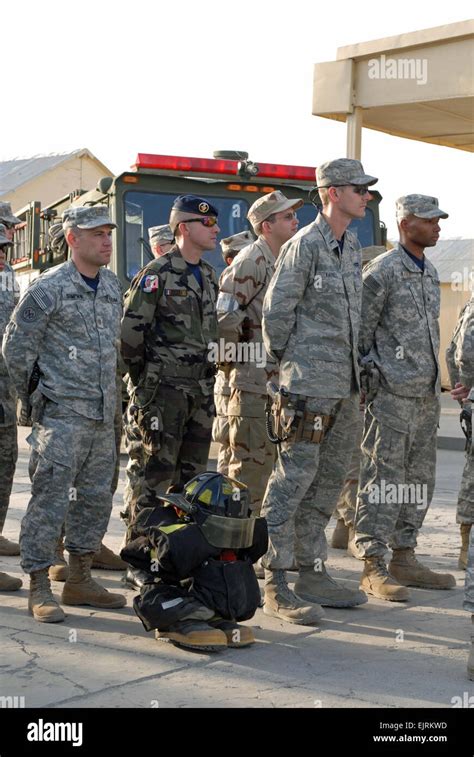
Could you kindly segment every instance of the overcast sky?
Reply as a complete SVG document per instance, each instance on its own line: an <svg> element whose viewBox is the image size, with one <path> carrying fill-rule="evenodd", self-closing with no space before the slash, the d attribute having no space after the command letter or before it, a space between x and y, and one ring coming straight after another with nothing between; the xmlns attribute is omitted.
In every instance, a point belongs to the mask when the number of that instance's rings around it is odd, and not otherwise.
<svg viewBox="0 0 474 757"><path fill-rule="evenodd" d="M392 3L319 3L311 1L284 3L279 0L197 1L136 0L129 2L102 0L82 0L73 4L55 0L2 4L0 45L3 73L3 106L0 131L0 160L87 147L116 174L129 168L139 151L210 158L214 149L245 149L255 161L314 166L345 154L346 125L311 116L313 64L334 59L339 46L460 21L472 17L472 1L462 0L449 4L403 0ZM380 215L388 224L390 238L395 236L394 201L398 195L414 192L436 195L450 218L442 223L442 238L474 237L473 186L473 157L467 152L415 142L364 129L361 155L366 171L381 178L377 186L384 198Z"/></svg>

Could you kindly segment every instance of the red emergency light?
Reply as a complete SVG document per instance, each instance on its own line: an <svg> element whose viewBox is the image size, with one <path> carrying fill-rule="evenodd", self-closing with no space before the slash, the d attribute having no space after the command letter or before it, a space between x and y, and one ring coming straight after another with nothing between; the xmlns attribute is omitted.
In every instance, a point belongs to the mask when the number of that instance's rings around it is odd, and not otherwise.
<svg viewBox="0 0 474 757"><path fill-rule="evenodd" d="M223 159L207 159L177 156L156 155L139 153L133 167L137 170L150 170L173 171L184 173L194 173L224 175L238 175L238 161ZM257 163L259 171L256 177L260 178L310 182L315 183L315 167L298 166L264 163Z"/></svg>

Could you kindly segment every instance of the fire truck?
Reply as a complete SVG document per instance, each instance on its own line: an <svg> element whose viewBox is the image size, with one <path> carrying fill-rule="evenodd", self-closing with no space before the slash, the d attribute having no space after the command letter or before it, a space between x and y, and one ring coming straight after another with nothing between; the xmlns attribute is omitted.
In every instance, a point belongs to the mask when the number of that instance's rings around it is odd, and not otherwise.
<svg viewBox="0 0 474 757"><path fill-rule="evenodd" d="M17 229L10 259L23 292L32 279L48 268L64 262L66 253L55 253L49 246L49 226L61 219L61 214L67 207L103 204L108 207L112 219L117 225L110 268L117 274L125 291L135 274L151 259L151 253L148 242L148 228L167 223L174 197L184 194L193 194L207 198L218 208L221 239L249 228L246 217L250 205L263 194L280 189L288 198L304 198L304 206L298 210L299 229L316 219L320 199L315 188L315 168L311 167L252 162L244 152L219 151L211 159L139 153L131 170L114 177L103 177L91 191L78 190L44 208L39 201L33 201L16 213L23 220ZM371 189L371 198L364 219L353 221L349 228L356 233L363 248L377 248L376 253L385 251L386 230L379 218L380 192ZM214 266L218 275L225 266L218 247L213 251L204 254L204 258Z"/></svg>

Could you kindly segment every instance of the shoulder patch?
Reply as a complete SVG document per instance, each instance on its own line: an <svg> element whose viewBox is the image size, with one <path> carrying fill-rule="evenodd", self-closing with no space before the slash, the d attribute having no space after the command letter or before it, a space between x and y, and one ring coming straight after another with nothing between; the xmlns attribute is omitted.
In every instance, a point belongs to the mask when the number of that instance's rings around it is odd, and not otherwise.
<svg viewBox="0 0 474 757"><path fill-rule="evenodd" d="M148 274L143 278L142 283L142 288L143 292L147 293L151 293L158 290L159 286L159 279L158 275L152 274Z"/></svg>
<svg viewBox="0 0 474 757"><path fill-rule="evenodd" d="M47 311L54 304L50 296L44 288L40 285L37 286L32 288L28 293L41 310Z"/></svg>
<svg viewBox="0 0 474 757"><path fill-rule="evenodd" d="M30 292L25 297L23 301L20 305L18 313L18 319L23 322L28 324L36 321L40 316L41 312L40 308L32 297Z"/></svg>

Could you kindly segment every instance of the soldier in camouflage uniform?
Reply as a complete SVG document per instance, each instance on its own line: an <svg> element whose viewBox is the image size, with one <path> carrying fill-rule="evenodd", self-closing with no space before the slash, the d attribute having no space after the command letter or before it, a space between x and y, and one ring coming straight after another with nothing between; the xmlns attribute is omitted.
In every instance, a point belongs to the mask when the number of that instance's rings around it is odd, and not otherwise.
<svg viewBox="0 0 474 757"><path fill-rule="evenodd" d="M0 470L0 555L14 555L19 554L19 545L10 541L1 535L7 514L18 451L16 421L16 401L14 389L10 380L0 349L0 457L1 461ZM6 262L6 248L12 245L12 230L8 231L4 224L0 224L0 338L2 338L7 324L18 298L18 294L13 270ZM0 591L14 591L19 589L22 584L21 580L0 571Z"/></svg>
<svg viewBox="0 0 474 757"><path fill-rule="evenodd" d="M169 224L167 224L148 228L148 232L150 245L153 256L157 258L168 252L174 244L174 235Z"/></svg>
<svg viewBox="0 0 474 757"><path fill-rule="evenodd" d="M474 383L474 293L460 314L450 345L445 353L452 387L455 392L454 397L460 394L460 402L463 407L462 414L471 430L471 438L467 440L466 449L466 461L459 493L456 516L456 522L460 524L461 538L461 547L458 566L461 570L466 570L470 534L474 520L474 446L472 442L472 403L468 401L463 405L463 387L471 388Z"/></svg>
<svg viewBox="0 0 474 757"><path fill-rule="evenodd" d="M217 224L217 210L204 199L186 195L176 199L171 212L170 223L177 242L168 253L145 266L134 279L126 296L122 328L122 355L128 369L130 404L127 412L134 420L142 446L144 476L139 485L135 509L158 504L157 495L169 491L181 491L186 481L206 469L214 414L213 390L216 366L208 360L208 345L217 339L217 321L215 311L218 284L214 269L200 258L205 251L214 249L219 228Z"/></svg>
<svg viewBox="0 0 474 757"><path fill-rule="evenodd" d="M439 235L439 219L448 217L439 207L437 198L421 195L408 195L397 200L396 208L400 239L398 247L376 258L364 270L363 300L359 346L363 371L362 384L367 393L359 492L356 516L356 545L361 550L365 563L360 587L368 594L391 601L405 601L410 595L407 586L446 589L455 586L454 576L434 572L417 561L414 552L417 537L433 495L435 479L437 426L440 412L439 331L440 288L437 271L424 254L424 248L435 245ZM388 571L384 556L389 544L393 551Z"/></svg>
<svg viewBox="0 0 474 757"><path fill-rule="evenodd" d="M465 401L471 411L474 400L474 293L460 315L452 340L446 354L450 377L454 388L451 392L451 397L461 403ZM471 644L467 667L467 673L470 680L474 680L474 545L473 532L472 527L469 531L469 540L465 567L466 571L465 586L464 609L472 614L471 620L473 625L471 633ZM473 515L474 465L473 444L471 439L467 455L459 497L457 517L466 519L457 521L472 526Z"/></svg>
<svg viewBox="0 0 474 757"><path fill-rule="evenodd" d="M91 578L90 568L107 526L112 505L111 485L115 461L114 415L116 406L116 377L121 309L121 290L117 277L103 266L109 263L112 251L111 236L113 225L104 206L67 209L63 217L66 241L71 249L71 260L45 273L32 283L14 312L4 337L3 350L8 370L23 404L28 404L30 381L36 363L40 380L31 398L33 428L28 440L32 448L30 463L32 494L21 528L20 542L22 567L30 576L29 610L39 622L59 622L65 617L51 590L48 569L54 562L55 549L65 521L65 545L70 554L69 575L62 592L62 603L70 605L85 604L105 609L123 607L126 597L108 592Z"/></svg>
<svg viewBox="0 0 474 757"><path fill-rule="evenodd" d="M219 449L217 463L217 471L224 475L229 475L229 463L231 451L229 441L229 423L227 411L230 393L229 379L230 363L220 363L214 389L214 399L216 410L216 417L213 424L212 437L213 441L219 444ZM227 266L231 264L238 252L253 242L255 237L247 230L221 240L220 244L223 258Z"/></svg>
<svg viewBox="0 0 474 757"><path fill-rule="evenodd" d="M275 447L268 438L265 422L266 386L268 381L278 381L278 363L266 354L261 335L263 301L270 282L281 247L296 233L298 226L296 211L304 202L299 199L288 199L279 191L274 191L253 202L247 216L258 239L244 249L221 276L217 305L220 345L225 351L234 353L228 362L230 395L227 411L228 415L230 452L229 476L245 483L249 488L254 515L259 515L262 501L275 458Z"/></svg>
<svg viewBox="0 0 474 757"><path fill-rule="evenodd" d="M359 242L347 228L352 219L363 218L370 196L368 188L378 180L365 174L361 162L349 159L341 159L322 164L315 173L323 207L315 222L304 228L283 246L263 306L263 335L266 349L280 364L280 392L275 399L274 411L281 442L277 461L264 498L262 513L267 518L270 548L261 561L265 569L265 613L294 623L313 624L323 615L319 604L336 607L350 607L366 602L365 594L345 587L331 578L324 565L326 547L324 530L336 506L354 445L355 435L350 422L358 408L359 380L357 351L361 298L361 255ZM294 552L299 573L293 592L288 588L285 571L292 565Z"/></svg>

